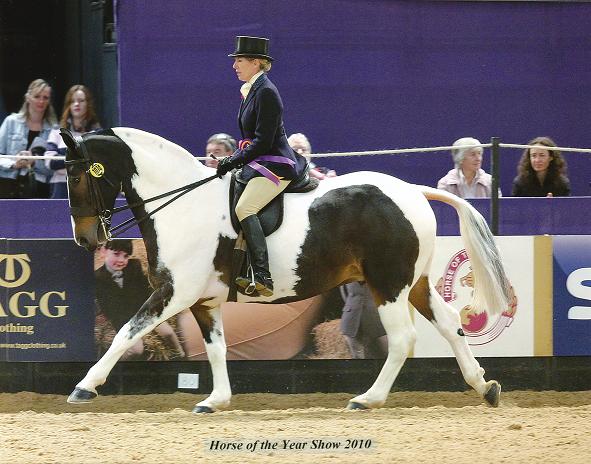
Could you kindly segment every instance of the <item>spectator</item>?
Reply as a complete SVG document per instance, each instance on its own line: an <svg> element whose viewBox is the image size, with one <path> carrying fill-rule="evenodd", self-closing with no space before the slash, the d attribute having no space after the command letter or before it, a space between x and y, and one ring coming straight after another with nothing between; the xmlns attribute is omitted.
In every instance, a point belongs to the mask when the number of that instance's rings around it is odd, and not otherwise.
<svg viewBox="0 0 591 464"><path fill-rule="evenodd" d="M100 251L101 255L104 259L104 264L95 271L96 299L98 313L103 315L111 324L115 330L119 331L137 312L153 291L138 259L130 259L133 249L132 241L128 239L120 239L108 242ZM161 336L165 344L181 357L185 356L180 342L173 328L165 321L155 328L156 333ZM144 352L144 344L142 338L123 355L122 359L127 359L141 357Z"/></svg>
<svg viewBox="0 0 591 464"><path fill-rule="evenodd" d="M347 342L352 358L356 359L371 358L383 358L387 356L388 346L386 333L381 321L369 287L363 282L351 282L340 287L344 303L340 326L341 331Z"/></svg>
<svg viewBox="0 0 591 464"><path fill-rule="evenodd" d="M32 147L44 152L43 141L46 141L51 130L57 122L55 112L50 102L51 98L51 86L42 79L37 79L31 82L24 96L24 102L19 112L11 114L5 118L0 128L0 198L47 198L49 194L49 186L48 182L51 177L51 171L47 170L42 161L34 162L33 160L17 159L3 155L33 156Z"/></svg>
<svg viewBox="0 0 591 464"><path fill-rule="evenodd" d="M462 198L471 198L490 197L492 188L492 176L484 171L481 167L482 163L483 151L482 147L468 147L471 145L481 145L480 141L474 138L468 137L457 139L453 144L454 147L462 147L452 149L451 153L455 168L451 170L442 178L438 182L437 188L450 192Z"/></svg>
<svg viewBox="0 0 591 464"><path fill-rule="evenodd" d="M65 97L63 110L60 121L60 127L68 128L75 136L81 135L87 132L100 129L100 124L96 114L93 97L89 89L83 85L74 85L68 91ZM50 182L50 197L54 199L64 198L68 198L68 194L66 184L66 174L65 165L63 160L57 160L45 159L45 167L53 172ZM59 129L54 129L49 133L46 156L65 155L66 146L60 134Z"/></svg>
<svg viewBox="0 0 591 464"><path fill-rule="evenodd" d="M310 156L312 152L310 143L307 137L301 133L294 133L288 137L288 143L295 151L306 158L309 163L309 174L313 177L322 180L329 177L335 177L336 173L335 171L325 167L316 166L311 160Z"/></svg>
<svg viewBox="0 0 591 464"><path fill-rule="evenodd" d="M570 184L567 174L567 167L566 162L558 150L551 148L557 146L549 137L537 137L529 142L528 145L539 145L549 148L529 148L524 150L518 165L518 174L513 183L513 195L517 197L537 197L570 196Z"/></svg>
<svg viewBox="0 0 591 464"><path fill-rule="evenodd" d="M217 168L218 163L220 158L231 156L237 148L235 139L225 133L218 133L213 135L207 140L206 151L206 155L208 158L204 163L207 167ZM219 159L215 159L209 156L212 155Z"/></svg>

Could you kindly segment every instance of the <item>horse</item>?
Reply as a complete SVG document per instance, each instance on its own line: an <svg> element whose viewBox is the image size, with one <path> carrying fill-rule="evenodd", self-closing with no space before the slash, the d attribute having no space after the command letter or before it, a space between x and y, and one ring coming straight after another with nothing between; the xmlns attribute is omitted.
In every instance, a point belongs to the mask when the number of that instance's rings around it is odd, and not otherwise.
<svg viewBox="0 0 591 464"><path fill-rule="evenodd" d="M411 320L409 303L433 325L451 346L466 382L492 407L498 406L502 386L495 380L485 381L483 369L473 355L462 330L459 313L443 300L428 277L436 239L436 220L428 200L442 201L455 208L459 218L461 235L474 273L473 309L499 315L507 306L509 285L494 238L484 218L467 201L444 191L412 184L383 173L362 171L323 180L316 189L305 193L284 194L284 223L267 238L271 274L275 281L275 294L270 297L238 295L238 302L291 302L319 295L350 281L365 281L371 291L387 336L389 352L378 376L369 390L349 400L347 409L366 409L382 407L417 337ZM132 128L116 127L74 138L65 128L61 132L67 146L66 163L70 211L75 242L91 252L110 238L109 228L116 197L122 191L137 222L146 247L150 282L155 291L116 335L108 351L89 370L67 399L69 403L90 403L118 360L138 339L181 310L191 308L201 330L213 378L212 393L194 406L194 413L209 413L229 408L232 393L226 363L226 349L220 306L229 296L233 246L238 235L231 223L229 195L230 176L217 177L215 170L204 165L182 147L155 134Z"/></svg>

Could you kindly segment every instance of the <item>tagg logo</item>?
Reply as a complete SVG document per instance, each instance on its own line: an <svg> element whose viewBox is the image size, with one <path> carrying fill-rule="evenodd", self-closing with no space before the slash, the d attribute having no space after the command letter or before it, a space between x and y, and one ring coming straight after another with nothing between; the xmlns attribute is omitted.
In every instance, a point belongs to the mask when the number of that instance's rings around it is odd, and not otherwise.
<svg viewBox="0 0 591 464"><path fill-rule="evenodd" d="M472 298L474 283L473 272L469 264L470 263L466 250L461 250L452 257L446 266L444 275L438 281L436 288L446 302L452 304L460 313L462 327L470 345L484 345L490 343L502 333L504 329L512 324L517 308L517 298L511 285L510 290L510 302L508 308L499 316L491 321L487 312L477 313L470 305Z"/></svg>
<svg viewBox="0 0 591 464"><path fill-rule="evenodd" d="M29 256L26 254L20 254L14 255L0 254L0 264L5 263L4 278L0 277L0 286L7 288L16 288L26 283L29 279L31 275L30 260ZM18 264L20 274L18 278L16 276L16 264Z"/></svg>
<svg viewBox="0 0 591 464"><path fill-rule="evenodd" d="M66 291L48 291L42 294L34 290L21 289L12 293L8 299L6 307L0 300L0 318L10 317L23 318L33 318L38 315L50 318L60 318L66 315L68 305L64 304L67 300ZM12 289L22 286L28 282L32 274L29 255L25 254L10 255L6 254L0 254L0 286ZM1 271L4 263L4 272Z"/></svg>

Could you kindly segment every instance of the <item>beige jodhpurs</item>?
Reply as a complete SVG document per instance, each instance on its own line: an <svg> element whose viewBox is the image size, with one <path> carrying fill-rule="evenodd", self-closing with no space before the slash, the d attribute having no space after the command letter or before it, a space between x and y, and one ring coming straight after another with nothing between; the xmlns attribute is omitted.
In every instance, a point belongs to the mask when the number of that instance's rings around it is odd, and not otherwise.
<svg viewBox="0 0 591 464"><path fill-rule="evenodd" d="M291 181L289 180L280 180L279 186L265 177L255 177L248 182L245 189L236 206L236 215L240 221L251 215L256 214L287 187Z"/></svg>

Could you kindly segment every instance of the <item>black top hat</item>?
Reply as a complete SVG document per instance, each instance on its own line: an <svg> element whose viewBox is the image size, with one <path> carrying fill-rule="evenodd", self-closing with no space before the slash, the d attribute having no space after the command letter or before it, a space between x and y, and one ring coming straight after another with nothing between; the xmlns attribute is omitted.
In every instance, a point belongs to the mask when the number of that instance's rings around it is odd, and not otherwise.
<svg viewBox="0 0 591 464"><path fill-rule="evenodd" d="M247 57L264 58L273 61L272 57L268 55L269 49L269 39L256 37L242 36L236 36L236 49L233 53L228 55L230 57Z"/></svg>

